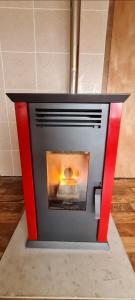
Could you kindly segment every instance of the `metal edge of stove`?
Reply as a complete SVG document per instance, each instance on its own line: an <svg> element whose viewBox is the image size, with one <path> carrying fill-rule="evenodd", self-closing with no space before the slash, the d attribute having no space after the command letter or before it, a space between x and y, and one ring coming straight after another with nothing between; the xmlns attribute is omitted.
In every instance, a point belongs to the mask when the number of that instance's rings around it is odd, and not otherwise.
<svg viewBox="0 0 135 300"><path fill-rule="evenodd" d="M73 242L55 241L47 241L27 240L26 243L26 247L29 248L38 248L45 249L43 248L50 249L55 249L72 250L98 250L107 251L110 249L109 244L108 242L104 243L94 242Z"/></svg>
<svg viewBox="0 0 135 300"><path fill-rule="evenodd" d="M36 103L83 103L81 104L88 103L97 103L101 104L106 103L106 104L113 103L118 103L126 101L126 99L131 95L128 93L116 93L110 94L105 93L89 94L66 94L60 93L62 94L50 93L6 93L6 94L13 102L17 102Z"/></svg>

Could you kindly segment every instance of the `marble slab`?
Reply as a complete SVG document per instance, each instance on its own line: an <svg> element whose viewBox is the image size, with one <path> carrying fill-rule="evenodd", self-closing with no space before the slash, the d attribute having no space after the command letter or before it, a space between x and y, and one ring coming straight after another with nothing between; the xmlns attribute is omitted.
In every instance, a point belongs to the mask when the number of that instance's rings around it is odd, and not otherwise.
<svg viewBox="0 0 135 300"><path fill-rule="evenodd" d="M91 250L77 250L31 249L25 247L26 239L26 232L25 217L23 216L17 227L3 256L0 262L0 298L5 297L29 297L51 299L108 299L106 300L113 299L135 299L135 275L124 249L115 226L112 219L110 220L109 233L109 240L110 250L108 251L99 250L95 251Z"/></svg>

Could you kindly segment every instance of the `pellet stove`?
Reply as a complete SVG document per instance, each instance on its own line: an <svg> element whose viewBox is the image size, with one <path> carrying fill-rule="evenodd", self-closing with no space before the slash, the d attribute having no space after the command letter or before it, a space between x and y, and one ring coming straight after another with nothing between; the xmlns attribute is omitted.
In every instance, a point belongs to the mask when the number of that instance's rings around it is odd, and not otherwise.
<svg viewBox="0 0 135 300"><path fill-rule="evenodd" d="M107 248L107 233L111 202L114 172L121 116L122 104L127 98L129 94L35 94L19 94L11 93L7 95L15 104L20 153L23 181L24 195L28 232L28 239L27 246L33 247L68 248Z"/></svg>

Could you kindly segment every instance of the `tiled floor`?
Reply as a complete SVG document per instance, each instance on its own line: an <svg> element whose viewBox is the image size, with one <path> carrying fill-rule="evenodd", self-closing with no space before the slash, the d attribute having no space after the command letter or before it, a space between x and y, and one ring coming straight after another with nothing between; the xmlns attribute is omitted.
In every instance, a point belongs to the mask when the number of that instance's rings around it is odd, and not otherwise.
<svg viewBox="0 0 135 300"><path fill-rule="evenodd" d="M118 230L121 237L130 260L135 272L135 179L122 179L120 180L115 180L114 186L113 193L112 214ZM17 177L0 177L0 256L1 258L15 229L22 215L23 211L23 198L21 178Z"/></svg>

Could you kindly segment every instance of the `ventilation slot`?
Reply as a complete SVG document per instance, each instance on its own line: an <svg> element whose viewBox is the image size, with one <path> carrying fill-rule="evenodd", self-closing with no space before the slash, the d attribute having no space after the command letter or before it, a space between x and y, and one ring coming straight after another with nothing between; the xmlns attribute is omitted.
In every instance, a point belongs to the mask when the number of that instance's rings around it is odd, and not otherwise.
<svg viewBox="0 0 135 300"><path fill-rule="evenodd" d="M90 127L95 128L93 127L101 128L102 110L100 109L88 109L90 110L84 109L48 109L36 108L35 111L36 126L41 127L61 126L64 127Z"/></svg>

